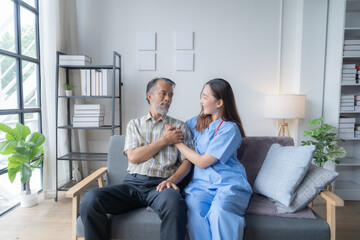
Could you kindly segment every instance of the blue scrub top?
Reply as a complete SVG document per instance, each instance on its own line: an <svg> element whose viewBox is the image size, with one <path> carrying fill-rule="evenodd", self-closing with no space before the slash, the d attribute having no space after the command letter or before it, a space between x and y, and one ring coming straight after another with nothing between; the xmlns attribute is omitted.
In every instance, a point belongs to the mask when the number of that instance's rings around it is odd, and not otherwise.
<svg viewBox="0 0 360 240"><path fill-rule="evenodd" d="M186 189L188 191L194 187L204 187L210 189L228 185L233 185L242 186L243 190L250 192L252 191L247 179L245 170L242 164L237 160L237 149L240 147L242 138L239 128L234 122L224 121L220 126L215 137L215 132L222 120L221 118L213 122L201 133L195 129L195 126L197 121L197 117L194 117L187 121L186 124L190 130L194 138L196 152L202 155L206 152L219 160L214 163L214 164L204 169L199 168L195 164L194 169L193 179Z"/></svg>

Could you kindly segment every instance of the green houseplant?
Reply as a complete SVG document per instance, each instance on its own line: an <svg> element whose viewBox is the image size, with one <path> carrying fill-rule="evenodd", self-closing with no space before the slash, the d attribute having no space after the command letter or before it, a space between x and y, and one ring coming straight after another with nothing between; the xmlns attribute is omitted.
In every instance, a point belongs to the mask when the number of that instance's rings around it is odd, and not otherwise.
<svg viewBox="0 0 360 240"><path fill-rule="evenodd" d="M37 168L41 168L41 164L43 160L43 144L45 141L44 135L38 132L34 132L31 134L30 128L19 123L17 123L15 128L12 128L6 124L0 123L0 131L1 131L6 133L5 140L0 143L0 154L5 155L9 155L8 159L8 168L7 168L9 180L12 182L15 180L17 173L21 172L21 181L24 185L25 182L26 190L25 195L31 195L30 184L30 179L32 175L33 170Z"/></svg>
<svg viewBox="0 0 360 240"><path fill-rule="evenodd" d="M314 127L304 132L304 137L311 137L311 140L301 142L302 145L314 145L316 148L313 157L314 163L321 167L323 167L325 163L329 160L337 164L339 164L338 158L342 158L346 156L346 152L344 148L336 145L335 142L342 142L346 141L340 138L336 137L336 133L334 131L336 128L333 126L323 123L323 117L312 120L308 124L308 126Z"/></svg>
<svg viewBox="0 0 360 240"><path fill-rule="evenodd" d="M65 83L65 95L68 96L72 96L72 90L75 86L76 85L72 84Z"/></svg>

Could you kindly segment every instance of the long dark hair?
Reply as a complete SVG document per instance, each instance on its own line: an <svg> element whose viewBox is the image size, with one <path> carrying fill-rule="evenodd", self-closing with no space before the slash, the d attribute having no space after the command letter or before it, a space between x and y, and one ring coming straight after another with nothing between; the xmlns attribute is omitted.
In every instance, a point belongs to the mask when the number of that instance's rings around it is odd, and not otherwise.
<svg viewBox="0 0 360 240"><path fill-rule="evenodd" d="M231 86L226 80L220 78L216 78L209 81L204 85L203 90L207 84L211 88L214 97L218 100L222 99L223 103L220 114L221 118L225 121L230 121L236 123L241 133L242 137L246 137L245 131L244 131L240 117L237 110L235 99ZM208 127L212 120L212 116L204 114L201 109L195 128L196 130L201 132Z"/></svg>

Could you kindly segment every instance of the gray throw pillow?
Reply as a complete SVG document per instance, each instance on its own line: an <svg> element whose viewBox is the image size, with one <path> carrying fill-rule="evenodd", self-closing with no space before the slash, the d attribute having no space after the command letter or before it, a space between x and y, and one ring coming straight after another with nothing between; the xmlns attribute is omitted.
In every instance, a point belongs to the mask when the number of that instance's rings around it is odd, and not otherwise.
<svg viewBox="0 0 360 240"><path fill-rule="evenodd" d="M287 207L282 204L278 202L274 202L279 213L292 213L297 212L305 208L318 194L322 190L333 181L339 175L337 172L322 168L310 163L309 169L298 189L295 197L289 207Z"/></svg>
<svg viewBox="0 0 360 240"><path fill-rule="evenodd" d="M315 150L315 146L282 146L278 144L273 144L270 148L265 159L254 184L254 191L281 203L286 206L290 205L296 193L296 190L303 179L308 170L310 161L312 160L313 152Z"/></svg>

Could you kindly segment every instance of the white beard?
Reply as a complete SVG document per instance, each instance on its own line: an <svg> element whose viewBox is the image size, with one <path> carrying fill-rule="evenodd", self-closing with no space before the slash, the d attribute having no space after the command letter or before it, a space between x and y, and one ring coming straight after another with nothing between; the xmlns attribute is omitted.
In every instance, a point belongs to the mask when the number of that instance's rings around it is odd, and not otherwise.
<svg viewBox="0 0 360 240"><path fill-rule="evenodd" d="M167 109L161 109L161 104L163 103L160 103L160 105L156 105L153 103L152 102L152 106L156 111L156 112L162 115L162 116L166 116L168 111L168 107Z"/></svg>

